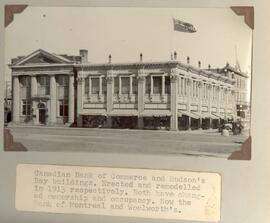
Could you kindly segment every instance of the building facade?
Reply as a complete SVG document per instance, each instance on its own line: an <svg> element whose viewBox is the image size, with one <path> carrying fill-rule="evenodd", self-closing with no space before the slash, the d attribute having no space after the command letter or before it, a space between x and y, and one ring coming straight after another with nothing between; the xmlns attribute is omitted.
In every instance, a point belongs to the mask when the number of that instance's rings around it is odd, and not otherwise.
<svg viewBox="0 0 270 223"><path fill-rule="evenodd" d="M12 95L13 99L12 112L12 119L14 123L23 123L55 125L65 123L74 123L74 64L80 62L80 57L69 57L65 55L57 55L51 54L43 50L38 50L27 56L19 58L13 59L11 66L12 72Z"/></svg>
<svg viewBox="0 0 270 223"><path fill-rule="evenodd" d="M51 54L42 50L38 50L30 55L14 61L11 66L13 81L13 122L28 122L34 124L73 124L79 127L128 128L149 129L161 129L180 130L217 128L221 122L237 119L238 92L242 95L241 101L246 99L246 87L247 77L240 72L230 69L229 65L217 71L210 69L200 69L201 63L196 67L189 64L189 57L186 63L178 61L176 53L170 61L152 62L144 62L141 53L139 62L133 63L112 63L110 55L108 63L98 64L88 63L87 50L80 50L80 56L67 56ZM237 85L238 78L244 80L245 84Z"/></svg>

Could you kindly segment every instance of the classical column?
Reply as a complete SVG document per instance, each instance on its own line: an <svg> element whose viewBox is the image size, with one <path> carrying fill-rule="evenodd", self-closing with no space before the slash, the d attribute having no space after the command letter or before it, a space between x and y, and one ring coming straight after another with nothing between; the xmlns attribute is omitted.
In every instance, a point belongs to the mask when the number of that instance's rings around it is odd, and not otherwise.
<svg viewBox="0 0 270 223"><path fill-rule="evenodd" d="M154 76L150 75L150 94L152 97L153 93L153 77Z"/></svg>
<svg viewBox="0 0 270 223"><path fill-rule="evenodd" d="M32 75L31 78L31 98L32 98L38 94L37 91L37 77L36 75ZM32 118L32 122L38 124L39 124L39 120L38 115L39 115L38 111L39 112L37 108L35 107L37 106L33 100L32 101L32 105L33 111L32 116L33 114Z"/></svg>
<svg viewBox="0 0 270 223"><path fill-rule="evenodd" d="M202 93L203 89L202 87L202 83L200 80L198 83L198 96L199 100L198 107L198 113L199 113L201 117L199 119L199 129L202 129Z"/></svg>
<svg viewBox="0 0 270 223"><path fill-rule="evenodd" d="M68 105L69 103L68 108L68 121L71 125L74 121L74 77L75 76L71 75L69 77L69 96Z"/></svg>
<svg viewBox="0 0 270 223"><path fill-rule="evenodd" d="M139 129L142 129L144 126L143 119L144 118L139 115L144 111L144 102L145 86L145 79L144 72L143 70L139 70L138 73L138 112L139 114L138 121L137 125Z"/></svg>
<svg viewBox="0 0 270 223"><path fill-rule="evenodd" d="M107 127L110 128L112 127L112 119L109 115L113 109L113 102L114 84L114 80L113 71L111 70L110 69L107 73L107 104ZM119 88L120 90L120 85Z"/></svg>
<svg viewBox="0 0 270 223"><path fill-rule="evenodd" d="M13 103L12 112L13 118L13 122L15 122L15 123L20 121L20 90L19 77L17 76L13 76L13 98L12 96Z"/></svg>
<svg viewBox="0 0 270 223"><path fill-rule="evenodd" d="M33 96L37 95L37 79L36 75L32 75L31 78L31 97L35 97Z"/></svg>
<svg viewBox="0 0 270 223"><path fill-rule="evenodd" d="M92 83L91 76L88 76L88 94L88 98L91 99L92 87ZM87 80L87 79L85 80L86 82Z"/></svg>
<svg viewBox="0 0 270 223"><path fill-rule="evenodd" d="M177 92L178 86L178 76L176 68L172 69L171 74L170 84L171 88L171 95L170 93L171 101L170 99L171 105L171 113L170 126L170 130L173 131L177 131L178 129L178 96Z"/></svg>
<svg viewBox="0 0 270 223"><path fill-rule="evenodd" d="M186 81L187 98L187 113L189 114L191 111L191 107L192 91L192 80L191 78L187 78ZM191 118L189 115L188 118L187 130L191 130Z"/></svg>
<svg viewBox="0 0 270 223"><path fill-rule="evenodd" d="M84 96L84 88L85 80L81 73L79 71L77 79L77 127L82 127L83 125L82 114L81 116L83 106ZM90 87L89 85L89 89L90 91Z"/></svg>
<svg viewBox="0 0 270 223"><path fill-rule="evenodd" d="M134 77L130 76L129 77L129 86L130 84L129 92L129 96L133 95L132 94L133 89L131 88L133 88L132 83L132 78Z"/></svg>
<svg viewBox="0 0 270 223"><path fill-rule="evenodd" d="M100 76L99 79L99 99L101 99L102 95L102 76Z"/></svg>
<svg viewBox="0 0 270 223"><path fill-rule="evenodd" d="M57 105L56 100L56 82L55 75L51 75L50 78L50 116L49 121L50 119L50 124L55 124L56 122L56 103Z"/></svg>
<svg viewBox="0 0 270 223"><path fill-rule="evenodd" d="M162 75L162 90L161 95L164 96L165 94L165 77L166 76Z"/></svg>
<svg viewBox="0 0 270 223"><path fill-rule="evenodd" d="M212 117L211 119L212 113L212 108L213 92L213 87L211 83L208 84L209 97L208 100L209 98L208 105L209 121L209 127L211 130L212 126Z"/></svg>
<svg viewBox="0 0 270 223"><path fill-rule="evenodd" d="M221 91L221 86L217 86L217 92L215 93L219 94L217 96L218 103L217 104L217 113L220 114L221 104L221 93L222 89Z"/></svg>
<svg viewBox="0 0 270 223"><path fill-rule="evenodd" d="M228 113L228 88L227 87L223 90L225 90L224 95L225 93L225 117L227 121Z"/></svg>
<svg viewBox="0 0 270 223"><path fill-rule="evenodd" d="M122 83L121 76L119 76L119 96L121 96L122 92Z"/></svg>

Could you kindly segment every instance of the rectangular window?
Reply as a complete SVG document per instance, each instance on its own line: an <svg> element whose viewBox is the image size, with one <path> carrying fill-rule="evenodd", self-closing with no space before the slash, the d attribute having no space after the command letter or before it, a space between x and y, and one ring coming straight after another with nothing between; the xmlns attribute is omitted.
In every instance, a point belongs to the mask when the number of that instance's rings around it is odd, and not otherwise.
<svg viewBox="0 0 270 223"><path fill-rule="evenodd" d="M89 92L89 78L87 78L89 77L85 78L85 81L84 86L85 84L84 89L84 94L86 94L86 96Z"/></svg>
<svg viewBox="0 0 270 223"><path fill-rule="evenodd" d="M196 96L198 99L199 95L199 83L200 82L196 81Z"/></svg>
<svg viewBox="0 0 270 223"><path fill-rule="evenodd" d="M161 76L155 77L154 75L153 80L153 93L156 94L161 94L162 88L162 78Z"/></svg>
<svg viewBox="0 0 270 223"><path fill-rule="evenodd" d="M20 82L23 88L24 87L30 87L31 85L31 77L29 76L21 76L20 78Z"/></svg>
<svg viewBox="0 0 270 223"><path fill-rule="evenodd" d="M20 84L20 97L23 99L27 99L31 97L31 77L29 76L22 76L19 78Z"/></svg>
<svg viewBox="0 0 270 223"><path fill-rule="evenodd" d="M67 75L58 75L60 76L56 76L57 84L58 82L58 98L61 99L68 98L68 93L69 79Z"/></svg>
<svg viewBox="0 0 270 223"><path fill-rule="evenodd" d="M114 80L114 93L117 94L119 93L119 77L115 77Z"/></svg>
<svg viewBox="0 0 270 223"><path fill-rule="evenodd" d="M22 100L22 115L26 115L27 116L31 115L31 102L28 100Z"/></svg>
<svg viewBox="0 0 270 223"><path fill-rule="evenodd" d="M183 78L182 81L182 92L185 97L187 94L187 82L186 78Z"/></svg>
<svg viewBox="0 0 270 223"><path fill-rule="evenodd" d="M138 87L137 82L137 77L132 77L132 92L133 94L137 94Z"/></svg>
<svg viewBox="0 0 270 223"><path fill-rule="evenodd" d="M50 92L50 81L49 76L39 76L37 77L38 89L38 95L48 95L50 94L49 90Z"/></svg>
<svg viewBox="0 0 270 223"><path fill-rule="evenodd" d="M204 83L204 98L208 98L207 91L207 85L208 84Z"/></svg>
<svg viewBox="0 0 270 223"><path fill-rule="evenodd" d="M99 92L99 78L91 78L91 94L98 94Z"/></svg>
<svg viewBox="0 0 270 223"><path fill-rule="evenodd" d="M148 75L145 79L145 92L146 94L150 94L151 90L151 77L149 76Z"/></svg>
<svg viewBox="0 0 270 223"><path fill-rule="evenodd" d="M102 77L102 93L105 94L107 93L107 82L105 77Z"/></svg>
<svg viewBox="0 0 270 223"><path fill-rule="evenodd" d="M130 90L130 78L128 77L121 77L121 93L124 94L128 94Z"/></svg>
<svg viewBox="0 0 270 223"><path fill-rule="evenodd" d="M195 97L196 93L195 95L196 91L195 84L196 84L195 80L193 80L192 83L192 97Z"/></svg>
<svg viewBox="0 0 270 223"><path fill-rule="evenodd" d="M170 77L169 76L165 76L165 94L170 94Z"/></svg>
<svg viewBox="0 0 270 223"><path fill-rule="evenodd" d="M68 100L59 100L59 116L63 117L67 117L68 115Z"/></svg>

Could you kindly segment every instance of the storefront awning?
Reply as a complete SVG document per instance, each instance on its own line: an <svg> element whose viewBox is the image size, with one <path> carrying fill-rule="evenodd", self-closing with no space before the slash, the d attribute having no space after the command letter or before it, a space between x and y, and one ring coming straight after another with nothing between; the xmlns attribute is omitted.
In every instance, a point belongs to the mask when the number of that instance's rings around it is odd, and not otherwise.
<svg viewBox="0 0 270 223"><path fill-rule="evenodd" d="M214 119L218 119L218 117L213 114L206 113L202 113L203 118L209 118Z"/></svg>
<svg viewBox="0 0 270 223"><path fill-rule="evenodd" d="M108 113L108 116L138 116L138 112L135 110L129 110L119 109L117 110L113 110L112 112Z"/></svg>
<svg viewBox="0 0 270 223"><path fill-rule="evenodd" d="M171 116L171 112L167 110L146 110L141 113L140 114L141 117L158 117Z"/></svg>
<svg viewBox="0 0 270 223"><path fill-rule="evenodd" d="M80 115L84 115L88 116L86 115L93 116L107 116L106 111L107 110L101 109L92 109L94 110L84 111L78 114Z"/></svg>
<svg viewBox="0 0 270 223"><path fill-rule="evenodd" d="M180 116L185 115L195 119L199 119L200 117L197 113L185 111L178 111L178 116Z"/></svg>
<svg viewBox="0 0 270 223"><path fill-rule="evenodd" d="M212 114L218 118L223 119L224 119L224 116L222 114L214 113Z"/></svg>

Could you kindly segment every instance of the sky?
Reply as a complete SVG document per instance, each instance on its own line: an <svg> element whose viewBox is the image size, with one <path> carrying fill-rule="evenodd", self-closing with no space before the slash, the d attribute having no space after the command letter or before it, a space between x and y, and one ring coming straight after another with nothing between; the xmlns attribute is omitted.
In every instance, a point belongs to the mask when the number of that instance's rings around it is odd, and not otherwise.
<svg viewBox="0 0 270 223"><path fill-rule="evenodd" d="M5 30L5 52L6 76L9 80L11 71L8 67L12 58L29 54L38 49L43 49L49 52L59 54L79 55L79 49L87 49L89 63L103 63L108 61L108 55L112 54L112 62L139 62L139 54L143 53L143 61L163 61L170 60L171 52L176 51L178 55L178 60L185 62L188 55L192 65L197 66L199 59L205 69L210 63L212 68L223 67L228 61L233 67L236 63L236 53L242 71L250 73L251 65L252 30L245 24L243 16L237 16L230 8L118 8L84 7L28 7L20 14L15 15L14 20ZM192 33L173 31L173 18L193 24L198 32Z"/></svg>

